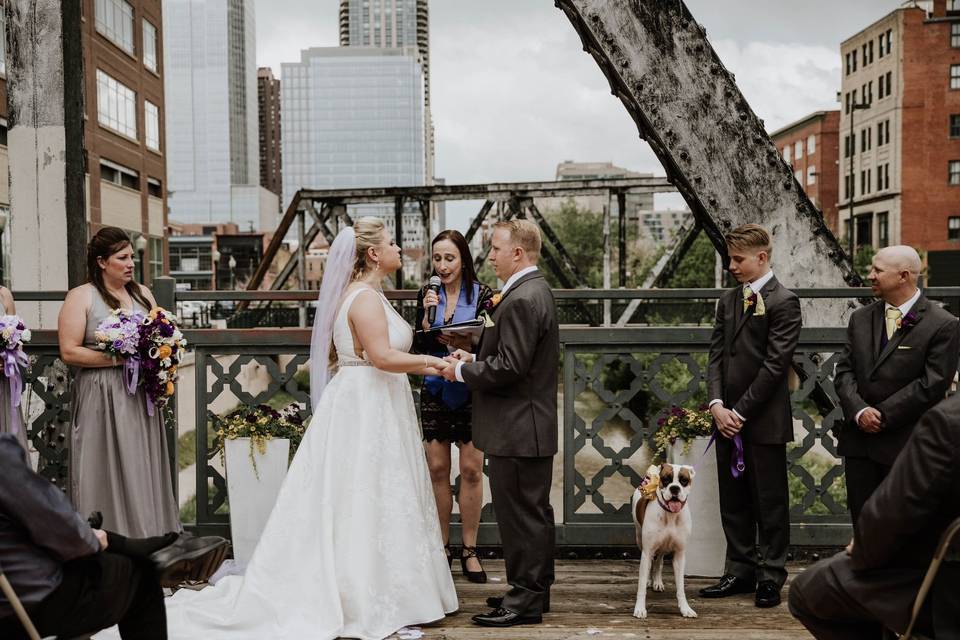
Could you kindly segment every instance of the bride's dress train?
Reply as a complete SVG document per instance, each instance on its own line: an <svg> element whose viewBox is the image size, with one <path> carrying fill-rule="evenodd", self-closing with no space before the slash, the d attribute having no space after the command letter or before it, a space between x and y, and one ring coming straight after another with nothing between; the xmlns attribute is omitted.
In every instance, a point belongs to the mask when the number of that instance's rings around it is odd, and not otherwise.
<svg viewBox="0 0 960 640"><path fill-rule="evenodd" d="M244 576L230 576L201 591L181 590L167 600L169 637L176 640L215 639L322 639L342 637L372 639L385 638L401 627L435 621L459 607L442 542L434 499L407 375L382 372L356 357L346 312L357 295L381 295L386 313L391 347L407 352L413 338L409 327L382 295L367 289L355 289L344 299L334 325L334 340L342 367L328 384L286 478L279 497Z"/></svg>

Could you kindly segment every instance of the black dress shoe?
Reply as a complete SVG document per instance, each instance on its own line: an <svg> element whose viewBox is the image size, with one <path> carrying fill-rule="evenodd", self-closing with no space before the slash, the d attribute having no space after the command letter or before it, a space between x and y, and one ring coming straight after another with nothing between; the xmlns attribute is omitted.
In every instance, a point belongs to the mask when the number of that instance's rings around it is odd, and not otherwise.
<svg viewBox="0 0 960 640"><path fill-rule="evenodd" d="M709 587L704 588L699 591L700 596L704 598L720 598L738 594L754 593L756 587L755 582L727 574L722 577L718 583Z"/></svg>
<svg viewBox="0 0 960 640"><path fill-rule="evenodd" d="M222 563L230 546L228 540L217 536L198 537L186 534L182 534L171 544L151 554L150 558L156 570L161 586L174 587L186 581L202 582L208 580Z"/></svg>
<svg viewBox="0 0 960 640"><path fill-rule="evenodd" d="M503 608L497 608L487 614L476 615L472 617L473 622L481 626L494 627L509 627L518 625L533 624L540 624L542 621L542 615L522 615Z"/></svg>
<svg viewBox="0 0 960 640"><path fill-rule="evenodd" d="M498 609L501 607L503 600L503 596L491 596L486 599L486 604L493 609ZM547 591L542 608L542 613L545 614L550 612L550 595Z"/></svg>
<svg viewBox="0 0 960 640"><path fill-rule="evenodd" d="M757 587L755 602L756 606L762 608L768 608L778 606L781 602L780 589L774 582L765 580L760 582Z"/></svg>

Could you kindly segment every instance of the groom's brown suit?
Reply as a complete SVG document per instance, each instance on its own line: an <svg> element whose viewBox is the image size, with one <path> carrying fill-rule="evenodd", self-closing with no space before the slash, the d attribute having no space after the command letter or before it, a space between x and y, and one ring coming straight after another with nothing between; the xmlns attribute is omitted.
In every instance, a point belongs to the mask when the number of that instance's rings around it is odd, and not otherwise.
<svg viewBox="0 0 960 640"><path fill-rule="evenodd" d="M554 578L554 516L549 501L554 456L558 451L557 392L559 357L559 331L552 292L541 274L536 270L519 278L504 294L492 314L493 326L486 329L480 343L476 361L462 366L461 376L473 393L473 443L488 456L488 472L494 508L500 532L510 590L503 599L503 608L525 616L540 616Z"/></svg>

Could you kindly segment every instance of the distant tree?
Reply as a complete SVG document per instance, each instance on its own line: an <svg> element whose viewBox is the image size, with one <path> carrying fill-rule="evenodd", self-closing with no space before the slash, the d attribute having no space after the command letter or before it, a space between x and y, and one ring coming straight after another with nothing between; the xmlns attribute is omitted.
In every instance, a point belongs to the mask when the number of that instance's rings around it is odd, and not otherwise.
<svg viewBox="0 0 960 640"><path fill-rule="evenodd" d="M686 254L681 260L667 284L668 288L712 288L715 283L715 272L716 250L706 234L701 232L695 240Z"/></svg>

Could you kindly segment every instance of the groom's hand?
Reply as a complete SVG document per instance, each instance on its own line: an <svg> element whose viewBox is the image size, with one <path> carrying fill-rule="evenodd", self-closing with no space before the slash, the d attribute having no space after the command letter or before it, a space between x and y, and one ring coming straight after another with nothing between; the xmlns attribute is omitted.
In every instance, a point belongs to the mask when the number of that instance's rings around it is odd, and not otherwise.
<svg viewBox="0 0 960 640"><path fill-rule="evenodd" d="M439 373L443 378L451 382L457 382L455 373L456 367L459 361L452 356L449 356L444 359L449 365Z"/></svg>
<svg viewBox="0 0 960 640"><path fill-rule="evenodd" d="M475 355L469 352L462 349L457 349L454 353L447 357L448 361L462 361L466 363L474 362L475 358Z"/></svg>

